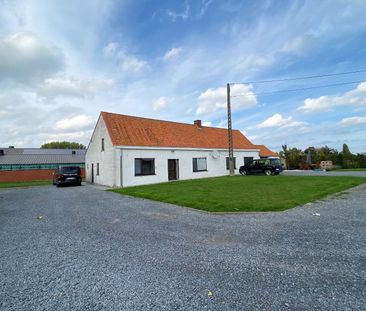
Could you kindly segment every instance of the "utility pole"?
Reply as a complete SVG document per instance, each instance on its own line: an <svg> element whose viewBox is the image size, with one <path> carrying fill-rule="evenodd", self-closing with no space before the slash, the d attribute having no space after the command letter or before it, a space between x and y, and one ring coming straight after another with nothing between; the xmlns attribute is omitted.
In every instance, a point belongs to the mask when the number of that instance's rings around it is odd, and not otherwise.
<svg viewBox="0 0 366 311"><path fill-rule="evenodd" d="M234 176L235 172L234 173L233 150L233 146L232 129L231 112L230 93L230 85L231 84L227 83L227 103L228 123L228 135L229 155L229 166L230 176Z"/></svg>

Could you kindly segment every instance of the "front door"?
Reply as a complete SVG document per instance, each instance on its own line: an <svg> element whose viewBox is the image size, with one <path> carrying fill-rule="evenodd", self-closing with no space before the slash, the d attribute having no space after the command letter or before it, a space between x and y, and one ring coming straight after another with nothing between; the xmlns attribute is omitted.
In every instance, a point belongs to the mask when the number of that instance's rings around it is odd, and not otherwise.
<svg viewBox="0 0 366 311"><path fill-rule="evenodd" d="M91 183L94 183L94 165L92 162L91 167Z"/></svg>
<svg viewBox="0 0 366 311"><path fill-rule="evenodd" d="M176 159L168 159L168 180L177 180L178 178L178 160Z"/></svg>

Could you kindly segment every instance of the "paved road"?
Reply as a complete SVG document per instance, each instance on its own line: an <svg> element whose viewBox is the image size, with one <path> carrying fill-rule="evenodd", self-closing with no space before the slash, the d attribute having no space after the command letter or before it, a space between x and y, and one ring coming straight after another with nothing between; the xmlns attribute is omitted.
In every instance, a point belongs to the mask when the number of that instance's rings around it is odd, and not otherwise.
<svg viewBox="0 0 366 311"><path fill-rule="evenodd" d="M165 204L121 196L117 194L94 189L88 186L61 188L50 187L4 190L0 190L0 310L236 310L364 310L366 303L366 241L366 185L362 185L334 198L281 213L234 215L213 215Z"/></svg>
<svg viewBox="0 0 366 311"><path fill-rule="evenodd" d="M282 172L282 175L286 175L305 176L351 176L362 177L366 177L366 171L322 171L302 170L286 170Z"/></svg>

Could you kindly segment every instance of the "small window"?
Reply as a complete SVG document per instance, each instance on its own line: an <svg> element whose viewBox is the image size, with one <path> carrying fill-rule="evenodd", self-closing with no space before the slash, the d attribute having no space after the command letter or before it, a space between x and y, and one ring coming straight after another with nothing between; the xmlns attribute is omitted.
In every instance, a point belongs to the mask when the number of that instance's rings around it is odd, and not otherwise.
<svg viewBox="0 0 366 311"><path fill-rule="evenodd" d="M244 165L250 162L251 161L253 161L253 157L244 157Z"/></svg>
<svg viewBox="0 0 366 311"><path fill-rule="evenodd" d="M193 172L207 171L207 159L205 158L193 158Z"/></svg>
<svg viewBox="0 0 366 311"><path fill-rule="evenodd" d="M72 155L75 155L76 153L76 151L74 150L72 150Z"/></svg>
<svg viewBox="0 0 366 311"><path fill-rule="evenodd" d="M155 159L153 158L135 158L135 176L154 175L155 173Z"/></svg>
<svg viewBox="0 0 366 311"><path fill-rule="evenodd" d="M226 157L226 169L229 170L229 157ZM235 170L236 168L236 157L233 157L234 167Z"/></svg>
<svg viewBox="0 0 366 311"><path fill-rule="evenodd" d="M99 163L97 163L97 170L96 175L99 176Z"/></svg>
<svg viewBox="0 0 366 311"><path fill-rule="evenodd" d="M101 151L104 151L104 138L102 138L101 141Z"/></svg>

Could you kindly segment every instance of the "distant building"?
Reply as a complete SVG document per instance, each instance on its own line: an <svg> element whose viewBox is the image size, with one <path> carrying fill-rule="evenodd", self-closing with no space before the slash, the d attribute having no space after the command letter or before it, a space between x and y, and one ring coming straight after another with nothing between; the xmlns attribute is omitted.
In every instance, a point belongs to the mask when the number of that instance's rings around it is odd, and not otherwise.
<svg viewBox="0 0 366 311"><path fill-rule="evenodd" d="M254 145L258 150L259 148L259 155L261 159L272 158L279 158L279 154L275 152L274 152L269 149L264 145Z"/></svg>
<svg viewBox="0 0 366 311"><path fill-rule="evenodd" d="M322 169L329 170L333 169L333 162L331 161L321 161L320 164L320 168Z"/></svg>
<svg viewBox="0 0 366 311"><path fill-rule="evenodd" d="M78 149L49 149L27 148L11 148L0 148L0 182L30 181L33 180L45 180L52 179L53 172L57 167L71 165L80 166L84 175L85 161L85 156L86 150Z"/></svg>

